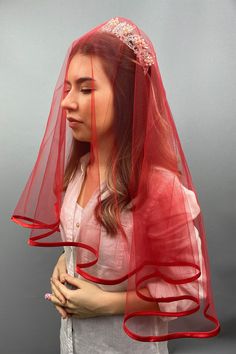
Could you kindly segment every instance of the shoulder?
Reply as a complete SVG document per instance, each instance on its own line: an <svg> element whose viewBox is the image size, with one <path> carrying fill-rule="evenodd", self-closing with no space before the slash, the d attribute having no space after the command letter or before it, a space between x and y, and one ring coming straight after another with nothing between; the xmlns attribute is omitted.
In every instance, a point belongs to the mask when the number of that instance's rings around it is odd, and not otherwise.
<svg viewBox="0 0 236 354"><path fill-rule="evenodd" d="M181 208L187 212L191 214L192 219L196 218L196 217L200 212L200 208L195 191L185 186L178 175L172 171L162 167L156 166L152 168L150 173L149 184L149 191L148 195L149 199L149 204L151 208L159 204L164 205L168 208L172 208L172 210L181 210Z"/></svg>
<svg viewBox="0 0 236 354"><path fill-rule="evenodd" d="M149 195L155 197L156 194L162 194L168 192L168 186L169 188L174 185L174 183L179 184L180 182L179 177L172 171L163 167L159 166L153 166L150 170L149 174L148 183Z"/></svg>

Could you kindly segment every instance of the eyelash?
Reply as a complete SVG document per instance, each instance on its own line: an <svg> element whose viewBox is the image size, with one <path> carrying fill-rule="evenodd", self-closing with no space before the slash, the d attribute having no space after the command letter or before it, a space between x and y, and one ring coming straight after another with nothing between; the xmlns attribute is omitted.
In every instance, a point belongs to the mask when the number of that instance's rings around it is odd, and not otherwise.
<svg viewBox="0 0 236 354"><path fill-rule="evenodd" d="M93 89L81 89L81 93L82 92L85 94L90 94L92 90ZM68 92L71 90L65 90L65 93L68 94Z"/></svg>

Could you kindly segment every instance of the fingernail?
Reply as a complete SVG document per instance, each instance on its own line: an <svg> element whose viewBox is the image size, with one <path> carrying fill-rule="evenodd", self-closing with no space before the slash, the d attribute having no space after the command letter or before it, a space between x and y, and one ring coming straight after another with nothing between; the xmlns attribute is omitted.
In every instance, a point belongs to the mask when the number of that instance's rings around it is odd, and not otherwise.
<svg viewBox="0 0 236 354"><path fill-rule="evenodd" d="M45 299L50 301L51 299L51 294L50 293L46 293L44 296Z"/></svg>

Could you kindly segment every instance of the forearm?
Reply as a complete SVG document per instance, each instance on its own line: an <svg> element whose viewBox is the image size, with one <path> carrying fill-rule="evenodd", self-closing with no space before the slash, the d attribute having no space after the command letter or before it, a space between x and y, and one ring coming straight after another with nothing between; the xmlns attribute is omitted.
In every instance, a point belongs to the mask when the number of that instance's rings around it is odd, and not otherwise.
<svg viewBox="0 0 236 354"><path fill-rule="evenodd" d="M126 299L127 295L126 291L122 292L105 292L105 296L106 306L107 310L110 315L124 314L125 310ZM132 307L132 311L148 311L153 310L160 311L160 309L157 303L158 302L151 302L144 300L143 300L137 295L135 291L129 291L128 298L129 296L129 301ZM142 294L147 295L145 296L151 297L149 292L147 288L143 288L142 290Z"/></svg>

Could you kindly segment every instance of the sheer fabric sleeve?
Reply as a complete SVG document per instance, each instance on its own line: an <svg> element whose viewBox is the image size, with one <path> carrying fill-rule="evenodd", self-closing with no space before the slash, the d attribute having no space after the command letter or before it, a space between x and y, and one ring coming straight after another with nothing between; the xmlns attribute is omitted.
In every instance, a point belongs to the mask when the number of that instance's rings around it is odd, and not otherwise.
<svg viewBox="0 0 236 354"><path fill-rule="evenodd" d="M163 301L157 301L161 312L164 313L159 317L164 321L170 321L178 318L173 314L185 312L192 309L193 305L190 297L194 297L200 301L203 297L203 283L202 274L203 260L201 246L201 241L197 227L194 224L194 219L200 214L200 208L194 192L186 188L180 181L178 177L166 172L163 179L157 179L160 184L158 193L155 192L157 185L152 187L152 195L153 201L149 213L147 229L147 237L152 240L152 244L157 247L165 247L165 251L171 254L170 258L166 258L167 261L173 260L173 263L181 260L181 253L184 254L189 249L189 259L199 266L201 270L201 276L191 282L177 283L177 280L182 277L181 273L187 275L187 268L181 266L181 261L179 266L175 267L168 266L168 275L169 279L176 280L176 282L168 281L165 276L156 279L147 283L147 287L151 296L156 299L162 299ZM160 240L161 238L158 227L158 223L157 210L159 209L161 213L168 208L173 211L169 212L170 217L169 224L173 225L179 221L182 214L186 214L185 222L180 223L179 227L170 232L165 234L166 241L154 241L155 237ZM156 250L161 257L161 261L165 260L161 251ZM181 198L182 204L180 207L176 204ZM163 221L160 214L160 222L164 222ZM163 315L168 313L168 316Z"/></svg>

